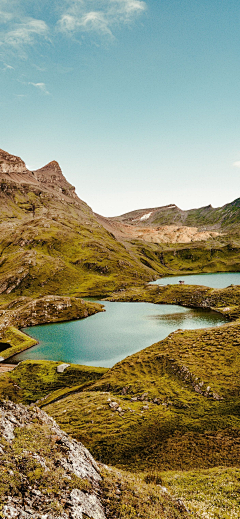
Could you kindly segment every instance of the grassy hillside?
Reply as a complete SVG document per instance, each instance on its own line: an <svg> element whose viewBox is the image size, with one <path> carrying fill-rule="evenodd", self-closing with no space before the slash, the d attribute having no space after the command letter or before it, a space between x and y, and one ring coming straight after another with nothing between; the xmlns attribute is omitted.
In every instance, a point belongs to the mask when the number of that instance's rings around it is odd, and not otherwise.
<svg viewBox="0 0 240 519"><path fill-rule="evenodd" d="M57 372L57 366L61 365L61 362L29 360L22 362L11 372L0 375L0 393L2 398L10 398L16 402L21 402L25 404L33 403L40 399L44 402L49 394L54 394L54 399L57 399L63 394L73 391L78 391L82 389L100 378L108 369L71 364L62 374Z"/></svg>
<svg viewBox="0 0 240 519"><path fill-rule="evenodd" d="M240 426L239 347L240 325L237 319L222 326L209 329L178 331L169 335L166 339L127 358L110 369L96 368L72 365L61 374L56 371L58 363L42 361L27 361L20 364L14 371L0 376L0 390L3 397L27 403L42 399L38 404L57 420L63 429L85 444L98 461L116 466L107 472L104 468L103 488L105 503L110 517L122 518L141 517L165 518L163 509L168 511L166 517L181 517L180 513L188 515L187 508L195 518L207 517L222 519L238 518L239 502L238 488L240 455ZM174 300L181 304L199 306L207 304L221 311L228 305L236 309L230 319L236 319L239 297L239 287L232 287L222 290L216 290L205 287L176 286L164 287L153 286L121 292L122 299L129 297L147 300L163 299L170 303ZM176 513L162 502L162 485L178 505Z"/></svg>
<svg viewBox="0 0 240 519"><path fill-rule="evenodd" d="M147 280L153 277L155 273L139 261L136 255L132 254L105 229L98 223L90 208L79 200L62 200L44 191L40 193L36 187L27 185L18 185L4 182L8 189L0 190L0 201L1 205L0 226L1 239L0 248L0 293L4 294L27 295L33 296L50 294L98 294L111 292L116 287L123 283L127 284L142 279ZM34 214L31 209L34 198Z"/></svg>

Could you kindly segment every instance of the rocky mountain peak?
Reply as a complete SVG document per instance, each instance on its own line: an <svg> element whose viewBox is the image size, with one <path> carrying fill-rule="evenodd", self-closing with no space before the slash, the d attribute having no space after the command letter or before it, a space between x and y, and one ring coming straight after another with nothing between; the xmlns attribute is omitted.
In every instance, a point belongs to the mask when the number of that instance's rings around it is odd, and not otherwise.
<svg viewBox="0 0 240 519"><path fill-rule="evenodd" d="M22 159L20 157L12 155L5 151L1 149L0 150L0 174L2 178L3 178L7 177L13 173L23 174L28 172L26 165Z"/></svg>
<svg viewBox="0 0 240 519"><path fill-rule="evenodd" d="M53 160L41 168L37 170L33 171L33 175L40 183L45 185L45 187L58 191L68 196L73 197L78 197L75 193L75 189L66 179L63 174L60 166L57 161Z"/></svg>
<svg viewBox="0 0 240 519"><path fill-rule="evenodd" d="M75 192L75 188L67 181L63 174L58 162L54 160L50 162L41 168L34 171L29 171L24 161L19 157L11 154L1 149L0 150L0 180L5 181L13 182L16 184L32 184L44 190L49 191L56 196L63 198L74 198L77 202L78 198Z"/></svg>

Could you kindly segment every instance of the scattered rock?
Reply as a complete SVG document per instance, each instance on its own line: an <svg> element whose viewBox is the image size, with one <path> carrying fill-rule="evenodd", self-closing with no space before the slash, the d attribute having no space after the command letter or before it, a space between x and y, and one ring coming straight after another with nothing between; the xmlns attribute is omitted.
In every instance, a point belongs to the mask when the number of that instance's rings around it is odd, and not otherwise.
<svg viewBox="0 0 240 519"><path fill-rule="evenodd" d="M64 372L66 368L70 367L70 364L66 364L64 363L62 364L57 366L56 370L58 373L62 373Z"/></svg>
<svg viewBox="0 0 240 519"><path fill-rule="evenodd" d="M112 400L109 404L109 407L114 410L118 410L119 406L120 405L116 402L112 402Z"/></svg>

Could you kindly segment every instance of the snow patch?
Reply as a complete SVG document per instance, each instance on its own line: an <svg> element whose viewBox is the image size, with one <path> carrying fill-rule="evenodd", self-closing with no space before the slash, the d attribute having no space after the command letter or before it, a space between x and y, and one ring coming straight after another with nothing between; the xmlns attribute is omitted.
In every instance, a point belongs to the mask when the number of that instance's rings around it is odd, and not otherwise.
<svg viewBox="0 0 240 519"><path fill-rule="evenodd" d="M143 215L140 219L141 220L145 220L149 219L150 215L151 217L152 211L148 213Z"/></svg>

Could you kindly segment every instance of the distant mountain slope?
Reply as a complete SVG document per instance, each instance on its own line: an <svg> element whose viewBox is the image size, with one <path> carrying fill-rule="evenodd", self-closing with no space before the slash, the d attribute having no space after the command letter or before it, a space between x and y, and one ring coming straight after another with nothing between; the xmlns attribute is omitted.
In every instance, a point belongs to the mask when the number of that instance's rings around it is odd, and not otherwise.
<svg viewBox="0 0 240 519"><path fill-rule="evenodd" d="M173 204L157 208L150 208L138 210L121 215L121 216L110 219L115 222L119 222L130 225L146 227L155 227L161 225L174 225L192 227L197 227L201 230L211 229L216 230L232 226L240 223L240 197L238 199L219 208L214 208L210 205L198 209L194 209L183 211Z"/></svg>

